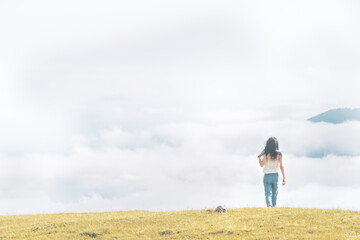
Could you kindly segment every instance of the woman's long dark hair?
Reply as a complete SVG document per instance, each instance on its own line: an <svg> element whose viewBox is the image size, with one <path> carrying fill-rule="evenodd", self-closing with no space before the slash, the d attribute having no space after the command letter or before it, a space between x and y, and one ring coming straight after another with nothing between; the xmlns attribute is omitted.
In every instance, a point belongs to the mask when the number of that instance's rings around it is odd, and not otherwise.
<svg viewBox="0 0 360 240"><path fill-rule="evenodd" d="M282 154L279 152L279 145L278 141L275 137L271 137L267 140L266 145L264 151L265 155L270 154L272 159L276 159L278 155L278 154Z"/></svg>

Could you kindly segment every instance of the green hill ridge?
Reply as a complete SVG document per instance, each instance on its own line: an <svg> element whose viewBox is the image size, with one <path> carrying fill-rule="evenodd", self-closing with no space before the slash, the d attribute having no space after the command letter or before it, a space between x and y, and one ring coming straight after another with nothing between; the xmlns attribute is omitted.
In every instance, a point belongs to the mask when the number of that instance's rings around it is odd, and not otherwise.
<svg viewBox="0 0 360 240"><path fill-rule="evenodd" d="M336 109L332 109L315 116L308 119L308 121L315 122L326 122L335 124L339 124L348 121L360 121L360 108L356 109L346 108L340 108Z"/></svg>

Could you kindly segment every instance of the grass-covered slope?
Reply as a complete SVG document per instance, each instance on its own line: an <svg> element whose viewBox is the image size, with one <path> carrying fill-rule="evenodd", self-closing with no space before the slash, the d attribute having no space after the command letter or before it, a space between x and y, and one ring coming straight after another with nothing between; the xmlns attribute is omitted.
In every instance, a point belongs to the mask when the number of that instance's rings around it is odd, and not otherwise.
<svg viewBox="0 0 360 240"><path fill-rule="evenodd" d="M89 213L55 214L12 216L0 216L0 239L360 239L360 212L356 211L309 209L285 208L243 208L241 209L231 209L226 213L215 213L211 210L198 210L170 212L129 211L121 212Z"/></svg>

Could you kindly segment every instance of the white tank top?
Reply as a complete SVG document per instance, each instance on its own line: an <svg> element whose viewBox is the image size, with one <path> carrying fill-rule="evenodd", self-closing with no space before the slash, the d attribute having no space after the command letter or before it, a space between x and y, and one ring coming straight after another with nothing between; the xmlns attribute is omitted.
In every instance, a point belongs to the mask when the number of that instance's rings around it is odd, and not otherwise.
<svg viewBox="0 0 360 240"><path fill-rule="evenodd" d="M270 160L265 160L265 164L263 170L263 171L265 174L274 173L278 173L280 167L280 163L278 159L274 160L276 161Z"/></svg>

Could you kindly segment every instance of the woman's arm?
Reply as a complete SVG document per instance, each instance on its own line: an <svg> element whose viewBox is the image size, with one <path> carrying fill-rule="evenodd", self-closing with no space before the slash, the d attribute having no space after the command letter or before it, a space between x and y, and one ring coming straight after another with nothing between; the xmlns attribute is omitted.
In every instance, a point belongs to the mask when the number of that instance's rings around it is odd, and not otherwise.
<svg viewBox="0 0 360 240"><path fill-rule="evenodd" d="M280 167L283 178L282 186L283 184L284 186L286 182L285 178L285 175L284 168L282 160L282 155L280 152L279 159L280 163Z"/></svg>
<svg viewBox="0 0 360 240"><path fill-rule="evenodd" d="M260 166L263 167L265 164L265 154L262 152L258 157ZM261 161L261 156L263 156L263 158Z"/></svg>

